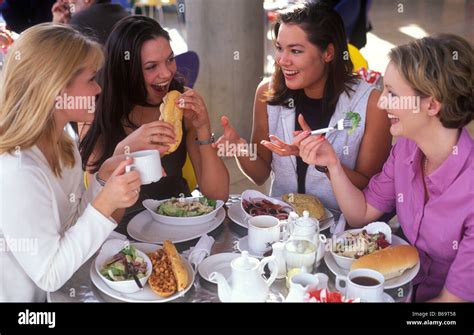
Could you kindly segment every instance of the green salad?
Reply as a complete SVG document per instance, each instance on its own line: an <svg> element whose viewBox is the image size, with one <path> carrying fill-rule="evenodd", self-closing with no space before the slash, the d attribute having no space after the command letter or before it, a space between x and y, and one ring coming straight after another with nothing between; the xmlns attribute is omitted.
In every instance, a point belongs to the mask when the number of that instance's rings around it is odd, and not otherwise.
<svg viewBox="0 0 474 335"><path fill-rule="evenodd" d="M134 273L138 278L142 278L146 276L147 268L147 264L143 258L138 255L136 250L132 245L128 245L106 262L105 262L100 271L101 274L109 280L116 281L133 280Z"/></svg>
<svg viewBox="0 0 474 335"><path fill-rule="evenodd" d="M348 130L348 134L351 135L355 130L358 126L361 120L360 114L355 112L347 112L346 115L346 119L350 119L352 123L352 128Z"/></svg>
<svg viewBox="0 0 474 335"><path fill-rule="evenodd" d="M204 215L209 213L213 211L216 207L217 201L208 199L205 197L201 197L201 198L189 200L190 199L184 199L172 198L166 201L159 206L156 211L158 214L175 217L192 217Z"/></svg>

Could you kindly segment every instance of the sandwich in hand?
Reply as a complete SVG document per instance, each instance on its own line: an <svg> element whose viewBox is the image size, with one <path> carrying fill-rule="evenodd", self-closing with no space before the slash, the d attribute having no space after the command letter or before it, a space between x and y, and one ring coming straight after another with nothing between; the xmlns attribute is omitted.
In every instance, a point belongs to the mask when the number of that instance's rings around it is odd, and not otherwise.
<svg viewBox="0 0 474 335"><path fill-rule="evenodd" d="M169 154L173 152L177 149L180 144L183 133L182 127L182 123L183 113L182 109L176 106L175 102L181 94L178 90L172 90L166 94L160 107L160 112L161 114L159 120L164 121L173 125L175 134L176 136L175 143L169 145L169 149L163 155Z"/></svg>
<svg viewBox="0 0 474 335"><path fill-rule="evenodd" d="M187 270L183 262L174 245L171 241L166 240L162 249L160 249L148 255L152 261L153 269L152 273L148 280L148 282L152 290L161 297L167 297L186 288L189 282L189 278Z"/></svg>

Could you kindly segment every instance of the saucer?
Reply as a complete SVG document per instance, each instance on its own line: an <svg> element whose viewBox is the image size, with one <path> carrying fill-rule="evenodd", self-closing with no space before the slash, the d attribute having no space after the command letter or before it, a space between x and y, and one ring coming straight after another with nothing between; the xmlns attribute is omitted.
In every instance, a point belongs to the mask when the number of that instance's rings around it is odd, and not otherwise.
<svg viewBox="0 0 474 335"><path fill-rule="evenodd" d="M271 248L264 252L255 252L251 250L250 249L248 243L248 235L238 240L237 244L237 248L240 252L247 251L248 251L249 256L251 256L260 259L265 257L264 254L265 253L272 250Z"/></svg>

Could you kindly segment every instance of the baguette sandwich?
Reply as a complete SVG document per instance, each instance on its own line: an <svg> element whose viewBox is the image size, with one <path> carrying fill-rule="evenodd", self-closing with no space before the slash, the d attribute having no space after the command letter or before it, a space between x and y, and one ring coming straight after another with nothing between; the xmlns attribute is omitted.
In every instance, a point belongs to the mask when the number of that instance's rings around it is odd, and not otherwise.
<svg viewBox="0 0 474 335"><path fill-rule="evenodd" d="M173 152L177 149L181 142L182 134L183 136L182 123L183 113L182 109L175 105L175 101L178 99L181 94L178 90L172 90L166 94L160 107L160 112L161 114L159 120L164 121L173 125L176 137L175 143L171 144L168 150L163 155L169 154Z"/></svg>
<svg viewBox="0 0 474 335"><path fill-rule="evenodd" d="M353 262L351 266L351 271L360 268L366 268L375 270L381 273L386 280L400 276L407 270L415 266L419 261L419 257L417 249L415 247L407 245L397 245L395 246L391 246L361 257Z"/></svg>

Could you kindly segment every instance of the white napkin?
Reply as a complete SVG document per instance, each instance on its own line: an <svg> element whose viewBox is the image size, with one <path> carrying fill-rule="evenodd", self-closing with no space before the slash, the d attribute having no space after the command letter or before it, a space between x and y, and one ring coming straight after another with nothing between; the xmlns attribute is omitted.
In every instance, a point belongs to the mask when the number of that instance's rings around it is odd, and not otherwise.
<svg viewBox="0 0 474 335"><path fill-rule="evenodd" d="M206 235L208 234L203 234L195 246L190 248L188 257L188 261L193 265L195 272L198 266L204 259L206 257L210 255L211 249L215 241L213 237Z"/></svg>
<svg viewBox="0 0 474 335"><path fill-rule="evenodd" d="M345 229L346 221L344 216L341 212L339 219L337 223L331 227L330 231L332 235L336 235L344 231Z"/></svg>

